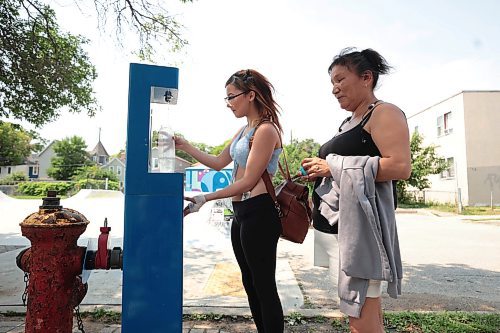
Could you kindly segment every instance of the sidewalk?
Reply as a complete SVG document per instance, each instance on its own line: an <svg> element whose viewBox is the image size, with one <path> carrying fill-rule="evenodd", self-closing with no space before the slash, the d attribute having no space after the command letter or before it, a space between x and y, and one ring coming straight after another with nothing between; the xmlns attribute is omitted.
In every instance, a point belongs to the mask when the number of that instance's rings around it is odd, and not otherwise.
<svg viewBox="0 0 500 333"><path fill-rule="evenodd" d="M456 216L442 217L417 212L407 213L400 212L397 216L399 237L404 268L403 295L395 301L383 294L384 311L475 311L500 312L500 229L498 225L465 222ZM228 225L223 223L209 223L210 207L206 204L199 213L189 215L184 222L184 314L222 314L228 316L249 316L250 314L228 235ZM286 316L296 312L306 317L323 316L327 318L340 318L336 290L336 278L331 279L326 268L314 266L314 237L311 229L303 245L281 240L278 245L277 275L278 289ZM0 313L11 311L23 313L25 309L22 305L21 296L24 290L23 273L15 264L15 257L24 247L29 246L29 241L20 235L19 223L29 214L38 210L39 200L22 200L0 197ZM123 197L120 193L81 193L79 199L69 198L61 201L63 206L82 212L91 222L78 244L86 246L89 238L97 238L102 220L107 217L111 228L111 246L122 246L123 226ZM122 271L93 271L89 280L89 290L81 306L80 311L92 311L97 307L121 312ZM240 332L252 332L252 323L234 323L226 326L232 330L221 330L216 322L190 322L184 321L184 332L238 332L238 325L247 325ZM0 317L0 332L22 332L22 317ZM85 318L84 323L87 333L120 331L120 326L93 322ZM287 332L308 332L302 325L289 327ZM328 330L317 330L317 332L337 332L327 323Z"/></svg>

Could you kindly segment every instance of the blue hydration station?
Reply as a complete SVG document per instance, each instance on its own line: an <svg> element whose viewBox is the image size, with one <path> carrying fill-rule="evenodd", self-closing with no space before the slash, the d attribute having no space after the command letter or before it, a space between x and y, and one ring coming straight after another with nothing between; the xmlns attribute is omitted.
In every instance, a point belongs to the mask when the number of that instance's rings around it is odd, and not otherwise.
<svg viewBox="0 0 500 333"><path fill-rule="evenodd" d="M164 103L172 105L176 103L177 98L179 69L175 68L131 63L130 67L126 156L123 271L122 316L122 333L149 332L147 333L182 332L183 278L183 226L183 174L154 172L152 166L152 103Z"/></svg>

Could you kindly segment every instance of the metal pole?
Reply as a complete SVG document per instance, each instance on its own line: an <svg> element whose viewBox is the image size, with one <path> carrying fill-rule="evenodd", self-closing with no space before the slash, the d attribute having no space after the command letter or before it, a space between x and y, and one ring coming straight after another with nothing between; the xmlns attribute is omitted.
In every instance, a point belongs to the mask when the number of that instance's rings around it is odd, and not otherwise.
<svg viewBox="0 0 500 333"><path fill-rule="evenodd" d="M462 214L462 208L463 210L461 199L461 188L457 188L457 208L458 214Z"/></svg>

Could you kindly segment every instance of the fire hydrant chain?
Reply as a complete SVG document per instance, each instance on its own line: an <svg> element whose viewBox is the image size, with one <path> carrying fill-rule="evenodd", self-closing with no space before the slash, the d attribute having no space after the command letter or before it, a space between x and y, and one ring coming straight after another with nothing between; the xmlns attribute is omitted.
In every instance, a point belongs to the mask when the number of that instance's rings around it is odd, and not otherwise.
<svg viewBox="0 0 500 333"><path fill-rule="evenodd" d="M25 289L22 295L22 297L23 305L26 306L26 303L28 295L29 277L29 273L25 272L24 275Z"/></svg>
<svg viewBox="0 0 500 333"><path fill-rule="evenodd" d="M84 327L83 324L79 310L79 305L78 305L74 308L77 322L78 329L83 333L85 333Z"/></svg>

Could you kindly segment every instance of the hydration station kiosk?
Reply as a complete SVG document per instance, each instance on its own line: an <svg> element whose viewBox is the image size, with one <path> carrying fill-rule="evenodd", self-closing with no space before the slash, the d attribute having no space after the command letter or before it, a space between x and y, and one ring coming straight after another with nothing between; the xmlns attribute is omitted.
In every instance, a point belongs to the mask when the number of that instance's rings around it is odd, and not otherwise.
<svg viewBox="0 0 500 333"><path fill-rule="evenodd" d="M155 166L158 156L154 157L154 150L153 126L156 120L153 111L155 105L167 104L166 112L172 112L177 100L179 68L165 67L131 63L130 67L126 156L123 273L122 308L122 333L149 332L182 332L183 278L183 214L183 173L175 173L173 169L164 173Z"/></svg>

